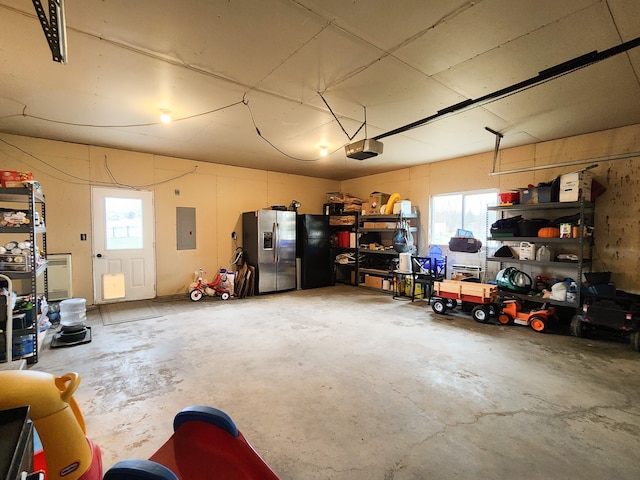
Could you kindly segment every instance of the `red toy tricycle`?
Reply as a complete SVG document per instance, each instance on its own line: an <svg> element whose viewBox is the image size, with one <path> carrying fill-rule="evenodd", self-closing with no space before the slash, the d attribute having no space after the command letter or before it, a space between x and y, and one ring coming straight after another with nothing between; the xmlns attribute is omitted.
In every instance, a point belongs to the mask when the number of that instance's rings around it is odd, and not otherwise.
<svg viewBox="0 0 640 480"><path fill-rule="evenodd" d="M193 301L199 301L205 296L220 296L222 300L226 300L230 298L231 294L231 286L227 277L227 270L222 268L218 272L215 278L212 282L208 282L204 277L205 272L201 267L195 273L194 281L189 288L189 298Z"/></svg>

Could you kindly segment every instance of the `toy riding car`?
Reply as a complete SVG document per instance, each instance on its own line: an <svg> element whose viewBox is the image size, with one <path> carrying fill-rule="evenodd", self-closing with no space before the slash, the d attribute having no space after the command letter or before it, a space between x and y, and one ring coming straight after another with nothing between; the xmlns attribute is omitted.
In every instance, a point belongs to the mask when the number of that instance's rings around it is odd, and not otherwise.
<svg viewBox="0 0 640 480"><path fill-rule="evenodd" d="M550 324L555 318L556 311L554 307L543 304L541 308L538 308L527 311L522 311L522 303L516 299L508 299L503 302L502 309L498 317L498 321L502 324L506 325L511 324L529 325L534 330L538 332L544 332Z"/></svg>
<svg viewBox="0 0 640 480"><path fill-rule="evenodd" d="M587 301L583 306L583 313L573 316L571 323L571 335L578 337L586 336L590 331L602 330L601 331L629 337L631 346L635 351L640 351L640 295L628 293L617 289L615 296L599 296L587 297Z"/></svg>

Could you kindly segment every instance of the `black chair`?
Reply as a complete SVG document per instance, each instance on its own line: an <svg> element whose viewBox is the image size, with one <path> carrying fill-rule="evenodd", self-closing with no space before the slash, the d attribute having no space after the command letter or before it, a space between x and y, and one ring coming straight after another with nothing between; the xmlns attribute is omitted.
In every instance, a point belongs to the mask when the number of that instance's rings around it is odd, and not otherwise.
<svg viewBox="0 0 640 480"><path fill-rule="evenodd" d="M444 280L446 273L446 256L421 257L415 256L412 259L412 303L416 298L416 285L422 285L423 298L427 299L429 305L433 289L434 282Z"/></svg>

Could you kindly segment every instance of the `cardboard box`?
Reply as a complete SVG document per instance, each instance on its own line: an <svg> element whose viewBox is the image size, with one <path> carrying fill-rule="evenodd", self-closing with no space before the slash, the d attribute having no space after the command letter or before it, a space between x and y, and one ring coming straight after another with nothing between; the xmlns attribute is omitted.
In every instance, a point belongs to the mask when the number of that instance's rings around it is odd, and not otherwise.
<svg viewBox="0 0 640 480"><path fill-rule="evenodd" d="M349 215L335 216L331 215L329 219L329 224L332 226L348 226L355 225L356 219L356 215Z"/></svg>
<svg viewBox="0 0 640 480"><path fill-rule="evenodd" d="M544 187L536 187L528 189L520 189L520 204L530 204L547 203L551 202L551 186L546 186Z"/></svg>
<svg viewBox="0 0 640 480"><path fill-rule="evenodd" d="M370 202L366 202L362 204L362 209L361 214L364 215L379 215L380 213L380 208L377 203L374 204Z"/></svg>
<svg viewBox="0 0 640 480"><path fill-rule="evenodd" d="M574 202L584 199L590 202L591 198L592 181L593 181L591 172L586 171L563 174L560 179L560 183L559 202Z"/></svg>
<svg viewBox="0 0 640 480"><path fill-rule="evenodd" d="M382 289L383 278L381 277L366 274L365 277L365 283L364 281L365 286L373 288Z"/></svg>
<svg viewBox="0 0 640 480"><path fill-rule="evenodd" d="M370 203L370 210L372 214L380 214L380 210L381 206L386 206L387 203L391 195L385 193L379 192L372 192L369 197L368 203Z"/></svg>
<svg viewBox="0 0 640 480"><path fill-rule="evenodd" d="M26 171L18 171L0 170L0 182L3 187L12 186L19 186L16 184L26 181L32 181L33 179L32 172ZM6 184L9 183L10 185Z"/></svg>

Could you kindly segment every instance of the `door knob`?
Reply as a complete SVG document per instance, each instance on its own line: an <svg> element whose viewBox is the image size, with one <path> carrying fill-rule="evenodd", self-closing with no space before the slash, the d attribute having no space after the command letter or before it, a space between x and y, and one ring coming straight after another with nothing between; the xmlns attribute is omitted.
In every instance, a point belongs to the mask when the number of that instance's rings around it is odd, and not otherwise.
<svg viewBox="0 0 640 480"><path fill-rule="evenodd" d="M102 254L100 253L99 253L95 256L98 258L102 258Z"/></svg>

